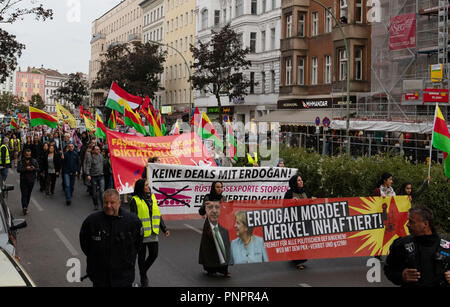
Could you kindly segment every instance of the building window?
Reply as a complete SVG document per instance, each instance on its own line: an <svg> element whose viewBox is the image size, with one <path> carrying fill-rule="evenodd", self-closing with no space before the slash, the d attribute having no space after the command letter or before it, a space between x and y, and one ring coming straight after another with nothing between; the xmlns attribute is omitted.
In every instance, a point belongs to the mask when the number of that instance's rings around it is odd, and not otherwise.
<svg viewBox="0 0 450 307"><path fill-rule="evenodd" d="M202 26L202 30L206 29L208 26L208 10L206 9L204 9L201 14L201 18L202 22L201 24Z"/></svg>
<svg viewBox="0 0 450 307"><path fill-rule="evenodd" d="M276 0L272 0L272 4L271 2L272 6L272 10L274 10L276 7Z"/></svg>
<svg viewBox="0 0 450 307"><path fill-rule="evenodd" d="M331 82L331 56L327 55L326 57L325 55L325 62L324 79L324 83L326 84L330 84Z"/></svg>
<svg viewBox="0 0 450 307"><path fill-rule="evenodd" d="M256 34L258 33L254 32L251 32L250 35L250 51L251 53L255 53L256 51Z"/></svg>
<svg viewBox="0 0 450 307"><path fill-rule="evenodd" d="M298 58L297 71L297 84L300 85L304 85L304 58L300 57Z"/></svg>
<svg viewBox="0 0 450 307"><path fill-rule="evenodd" d="M340 0L340 19L342 23L347 23L347 11L348 7L347 4L347 0Z"/></svg>
<svg viewBox="0 0 450 307"><path fill-rule="evenodd" d="M328 33L332 32L332 19L331 8L328 8L325 12L325 32Z"/></svg>
<svg viewBox="0 0 450 307"><path fill-rule="evenodd" d="M274 70L272 70L271 73L271 92L274 93L275 93L276 83L276 74Z"/></svg>
<svg viewBox="0 0 450 307"><path fill-rule="evenodd" d="M271 50L274 50L275 49L276 37L275 32L275 28L271 28Z"/></svg>
<svg viewBox="0 0 450 307"><path fill-rule="evenodd" d="M266 0L262 0L262 13L265 13L266 11L266 4L267 6Z"/></svg>
<svg viewBox="0 0 450 307"><path fill-rule="evenodd" d="M302 12L299 12L298 15L298 36L301 37L305 37L305 30L306 14Z"/></svg>
<svg viewBox="0 0 450 307"><path fill-rule="evenodd" d="M264 94L265 94L266 88L266 76L265 72L261 72L261 93Z"/></svg>
<svg viewBox="0 0 450 307"><path fill-rule="evenodd" d="M287 15L286 18L286 38L291 37L292 35L292 15Z"/></svg>
<svg viewBox="0 0 450 307"><path fill-rule="evenodd" d="M317 36L319 32L319 19L318 12L313 12L312 15L312 36Z"/></svg>
<svg viewBox="0 0 450 307"><path fill-rule="evenodd" d="M255 72L250 72L250 94L254 94L255 80Z"/></svg>
<svg viewBox="0 0 450 307"><path fill-rule="evenodd" d="M292 84L292 59L290 58L286 58L285 63L286 70L286 74L285 85L289 86L290 85Z"/></svg>
<svg viewBox="0 0 450 307"><path fill-rule="evenodd" d="M220 24L220 10L215 10L214 13L215 13L214 16L214 24L215 26L219 26Z"/></svg>
<svg viewBox="0 0 450 307"><path fill-rule="evenodd" d="M239 16L243 15L243 3L242 1L244 0L236 0L235 7L235 17L239 17Z"/></svg>
<svg viewBox="0 0 450 307"><path fill-rule="evenodd" d="M363 49L361 48L356 48L355 53L355 79L358 80L362 80L363 78Z"/></svg>
<svg viewBox="0 0 450 307"><path fill-rule="evenodd" d="M251 0L251 14L253 15L257 15L257 0Z"/></svg>
<svg viewBox="0 0 450 307"><path fill-rule="evenodd" d="M348 61L347 57L347 53L345 49L343 49L339 51L339 80L341 81L346 80L347 76L347 61Z"/></svg>
<svg viewBox="0 0 450 307"><path fill-rule="evenodd" d="M313 85L317 85L318 83L318 59L317 57L313 57L312 60L312 67L311 84Z"/></svg>
<svg viewBox="0 0 450 307"><path fill-rule="evenodd" d="M356 22L358 23L362 23L363 21L363 1L361 0L356 0Z"/></svg>

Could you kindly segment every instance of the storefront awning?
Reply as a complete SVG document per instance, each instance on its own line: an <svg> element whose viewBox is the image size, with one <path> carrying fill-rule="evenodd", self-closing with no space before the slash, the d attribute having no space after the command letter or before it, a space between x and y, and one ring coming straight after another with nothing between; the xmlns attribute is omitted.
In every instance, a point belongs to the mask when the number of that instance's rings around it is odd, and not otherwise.
<svg viewBox="0 0 450 307"><path fill-rule="evenodd" d="M431 134L433 129L433 122L425 123L410 123L406 122L384 121L364 121L350 120L350 130L363 131L377 131L414 133L423 134ZM337 130L346 130L346 120L335 120L331 122L330 128Z"/></svg>
<svg viewBox="0 0 450 307"><path fill-rule="evenodd" d="M274 111L255 120L257 122L277 122L281 125L303 125L316 126L315 121L318 116L321 122L327 116L333 123L333 118L342 118L342 111L335 109L311 109L309 110L280 110Z"/></svg>

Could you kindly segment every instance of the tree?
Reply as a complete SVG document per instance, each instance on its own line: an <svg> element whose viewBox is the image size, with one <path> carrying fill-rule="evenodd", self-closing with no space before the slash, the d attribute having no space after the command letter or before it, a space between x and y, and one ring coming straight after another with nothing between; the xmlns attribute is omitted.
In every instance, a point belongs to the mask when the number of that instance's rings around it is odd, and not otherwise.
<svg viewBox="0 0 450 307"><path fill-rule="evenodd" d="M67 101L71 103L76 107L80 106L85 101L87 96L89 96L88 86L88 82L82 78L82 73L71 73L68 79L63 85L56 89L54 96L55 99L62 99Z"/></svg>
<svg viewBox="0 0 450 307"><path fill-rule="evenodd" d="M14 110L19 109L20 112L25 111L23 112L28 112L28 108L22 102L20 98L10 93L6 92L4 92L0 97L0 113L7 114L15 113L14 112Z"/></svg>
<svg viewBox="0 0 450 307"><path fill-rule="evenodd" d="M110 47L104 55L106 59L101 61L100 68L96 80L92 83L92 88L97 89L109 89L113 81L129 93L143 97L147 95L151 98L154 98L154 93L160 90L159 83L159 76L163 71L163 65L165 61L166 52L160 51L159 46L154 44L137 42L121 44Z"/></svg>
<svg viewBox="0 0 450 307"><path fill-rule="evenodd" d="M45 108L45 104L40 94L33 94L29 102L29 105L35 108L42 110Z"/></svg>
<svg viewBox="0 0 450 307"><path fill-rule="evenodd" d="M242 72L251 66L251 62L246 59L249 52L248 48L243 49L241 43L239 35L227 24L218 32L212 31L212 37L210 41L205 43L198 42L198 47L191 45L190 49L193 54L194 62L192 66L194 72L191 78L194 89L209 92L215 96L219 107L219 118L223 119L220 96L225 93L231 101L235 99L243 99L248 93L247 91L251 84ZM224 123L220 120L222 127Z"/></svg>
<svg viewBox="0 0 450 307"><path fill-rule="evenodd" d="M45 9L42 4L36 5L33 0L32 5L34 6L30 8L22 7L26 4L23 4L24 0L0 0L0 24L12 24L18 20L18 19L23 20L25 15L34 15L37 21L42 19L44 21L49 18L53 19L53 11L50 9ZM25 49L25 45L16 41L16 36L10 34L6 31L0 28L0 82L4 82L7 76L16 69L18 63L16 59L22 55L22 50Z"/></svg>

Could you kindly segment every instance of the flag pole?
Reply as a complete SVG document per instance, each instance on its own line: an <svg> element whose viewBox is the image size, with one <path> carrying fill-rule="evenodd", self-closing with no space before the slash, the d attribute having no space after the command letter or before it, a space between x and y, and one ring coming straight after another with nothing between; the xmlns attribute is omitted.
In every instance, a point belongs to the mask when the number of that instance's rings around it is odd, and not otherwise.
<svg viewBox="0 0 450 307"><path fill-rule="evenodd" d="M432 134L430 145L430 157L428 169L428 177L430 177L431 171L432 152L433 144L434 130L436 122L437 114L438 103L436 103L435 112L433 123Z"/></svg>

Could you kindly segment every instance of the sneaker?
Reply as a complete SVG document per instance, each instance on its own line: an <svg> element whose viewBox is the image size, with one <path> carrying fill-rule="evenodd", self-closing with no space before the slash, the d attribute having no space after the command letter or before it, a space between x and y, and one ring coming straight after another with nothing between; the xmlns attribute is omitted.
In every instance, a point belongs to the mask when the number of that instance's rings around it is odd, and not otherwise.
<svg viewBox="0 0 450 307"><path fill-rule="evenodd" d="M66 205L69 206L71 205L71 200L66 200Z"/></svg>
<svg viewBox="0 0 450 307"><path fill-rule="evenodd" d="M149 281L147 277L143 277L145 278L141 278L141 287L148 287L149 283Z"/></svg>
<svg viewBox="0 0 450 307"><path fill-rule="evenodd" d="M24 216L27 215L28 211L28 209L24 208L23 209L23 214Z"/></svg>

